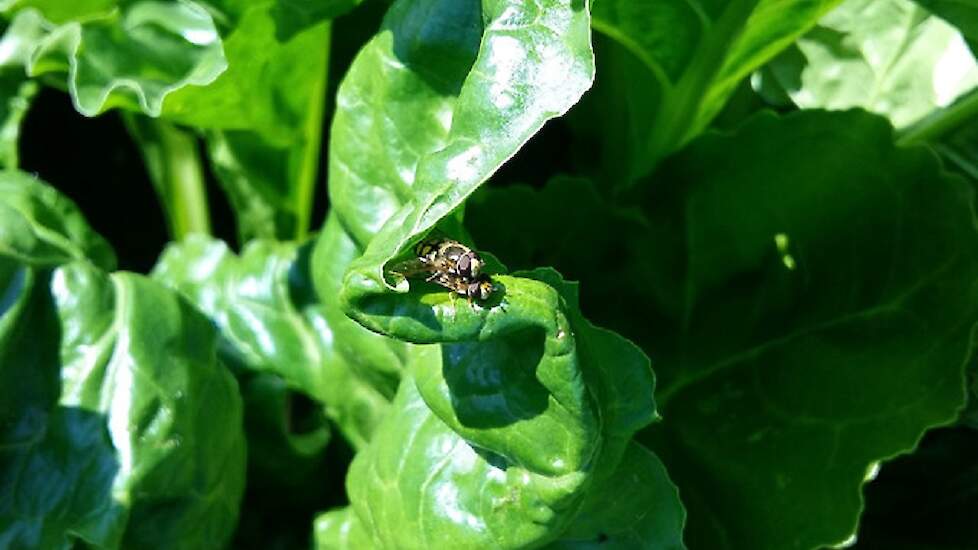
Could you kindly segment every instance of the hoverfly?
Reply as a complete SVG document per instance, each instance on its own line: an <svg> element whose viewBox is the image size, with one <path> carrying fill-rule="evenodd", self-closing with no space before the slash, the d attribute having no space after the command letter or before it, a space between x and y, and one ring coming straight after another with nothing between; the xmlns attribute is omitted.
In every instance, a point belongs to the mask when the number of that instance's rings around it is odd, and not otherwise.
<svg viewBox="0 0 978 550"><path fill-rule="evenodd" d="M477 252L455 240L434 238L424 240L415 247L415 253L419 261L427 265L432 272L443 272L458 275L465 279L476 280L484 266L484 262Z"/></svg>
<svg viewBox="0 0 978 550"><path fill-rule="evenodd" d="M452 239L430 238L419 243L414 249L416 258L401 263L393 270L407 277L426 275L426 282L432 282L448 289L454 294L465 296L470 303L474 300L487 300L495 288L489 277L482 272L485 263L476 251Z"/></svg>
<svg viewBox="0 0 978 550"><path fill-rule="evenodd" d="M427 279L448 289L455 293L466 297L471 304L473 300L487 300L492 294L495 288L489 276L485 274L481 274L474 279L467 279L455 274L443 273L432 279Z"/></svg>

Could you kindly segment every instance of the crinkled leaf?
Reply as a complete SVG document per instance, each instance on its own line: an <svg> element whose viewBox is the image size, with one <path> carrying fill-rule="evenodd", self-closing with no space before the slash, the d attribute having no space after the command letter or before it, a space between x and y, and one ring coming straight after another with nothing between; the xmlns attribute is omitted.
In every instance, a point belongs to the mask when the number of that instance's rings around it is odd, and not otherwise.
<svg viewBox="0 0 978 550"><path fill-rule="evenodd" d="M515 548L552 541L573 521L589 490L611 477L634 431L654 419L652 374L644 354L621 337L590 325L578 312L576 286L565 283L550 269L513 276L495 276L496 297L484 307L453 299L443 290L412 289L408 294L361 295L350 314L365 326L403 340L442 344L424 347L409 357L412 377L404 380L389 415L368 447L355 457L348 480L348 491L359 521L381 547L438 547L451 543L467 547Z"/></svg>
<svg viewBox="0 0 978 550"><path fill-rule="evenodd" d="M585 102L584 108L594 120L603 140L603 171L615 175L615 180L627 182L649 171L664 157L697 135L719 111L740 80L772 57L810 27L839 0L814 0L802 2L785 2L781 0L737 0L726 2L711 0L670 0L662 2L636 2L628 0L595 0L593 8L594 28L608 38L597 42L599 74L592 101Z"/></svg>
<svg viewBox="0 0 978 550"><path fill-rule="evenodd" d="M77 207L73 202L42 182L24 173L15 171L1 171L0 176L0 255L10 257L21 263L36 266L53 266L74 260L87 259L106 269L112 269L115 265L115 255L105 240L91 229Z"/></svg>
<svg viewBox="0 0 978 550"><path fill-rule="evenodd" d="M926 429L952 421L963 404L963 364L969 355L978 299L978 263L971 252L977 244L970 192L961 181L945 177L929 150L894 148L891 129L879 118L862 113L803 112L783 119L762 115L733 135L707 135L666 165L642 202L651 228L640 241L635 268L620 279L627 288L639 289L633 308L642 321L619 319L620 329L637 337L653 355L662 384L658 397L667 421L644 437L661 457L679 486L689 513L688 539L692 546L718 548L802 548L841 542L855 531L865 473L881 460L911 449Z"/></svg>
<svg viewBox="0 0 978 550"><path fill-rule="evenodd" d="M100 548L215 548L226 543L237 520L237 509L244 485L244 441L241 426L241 402L233 378L216 359L214 331L208 321L170 291L136 274L106 275L90 264L77 262L53 270L16 265L8 255L0 258L9 300L0 318L0 366L4 380L18 380L17 392L0 394L3 425L0 459L0 541L4 547L72 548L78 539Z"/></svg>
<svg viewBox="0 0 978 550"><path fill-rule="evenodd" d="M159 116L163 111L164 100L172 93L186 86L200 86L212 83L227 67L221 40L210 16L204 9L190 2L164 2L145 0L128 4L104 15L69 21L53 27L36 46L29 63L29 72L35 76L53 73L66 75L67 86L77 110L87 116L94 116L111 107L122 106L138 109L151 116Z"/></svg>
<svg viewBox="0 0 978 550"><path fill-rule="evenodd" d="M547 550L587 550L649 548L665 550L685 548L681 538L686 515L675 486L670 480L664 466L657 457L639 444L633 442L628 447L613 476L591 491L574 525L559 541L548 546Z"/></svg>
<svg viewBox="0 0 978 550"><path fill-rule="evenodd" d="M270 372L279 375L293 387L319 399L323 399L323 333L316 328L324 324L321 311L313 304L304 302L311 290L307 276L301 270L300 254L309 254L293 244L268 241L252 241L238 257L222 242L203 236L193 235L167 248L154 269L153 277L179 291L211 318L220 329L222 352L228 361L254 370Z"/></svg>
<svg viewBox="0 0 978 550"><path fill-rule="evenodd" d="M392 396L400 360L395 350L373 344L384 339L367 331L340 313L337 306L319 302L312 294L313 286L309 270L311 246L269 241L252 241L239 256L232 253L224 243L201 236L192 236L167 248L154 270L154 277L184 294L213 320L220 330L220 348L225 361L251 370L275 374L283 379L292 387L324 403L328 414L355 446L363 445L388 404L383 394ZM345 251L342 241L330 257L340 261ZM351 365L363 365L366 376L351 371Z"/></svg>
<svg viewBox="0 0 978 550"><path fill-rule="evenodd" d="M21 123L38 88L35 82L27 78L24 68L24 64L34 40L42 33L40 18L34 12L11 21L0 40L0 169L17 169L19 162L18 144Z"/></svg>
<svg viewBox="0 0 978 550"><path fill-rule="evenodd" d="M959 96L978 84L978 66L959 32L952 26L908 0L848 0L820 20L817 27L798 40L798 50L778 57L770 63L768 75L772 76L798 106L804 108L844 109L857 106L887 116L896 127L905 127L937 109L949 105Z"/></svg>
<svg viewBox="0 0 978 550"><path fill-rule="evenodd" d="M267 2L249 3L235 27L222 39L228 67L214 82L204 87L186 87L173 94L165 105L164 116L178 122L202 128L256 131L273 146L283 147L301 138L311 108L321 111L317 105L322 99L322 90L328 47L329 30L325 23L306 30L283 42L276 39L276 24L272 16L274 4Z"/></svg>

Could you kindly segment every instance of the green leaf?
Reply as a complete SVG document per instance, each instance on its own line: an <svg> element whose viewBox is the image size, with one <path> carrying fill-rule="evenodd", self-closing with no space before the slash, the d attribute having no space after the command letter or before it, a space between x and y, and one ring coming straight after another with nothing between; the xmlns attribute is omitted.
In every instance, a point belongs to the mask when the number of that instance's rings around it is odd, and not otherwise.
<svg viewBox="0 0 978 550"><path fill-rule="evenodd" d="M925 429L952 421L963 401L962 364L970 353L968 332L976 320L975 229L969 206L973 196L962 182L945 176L927 150L894 148L892 132L884 121L864 113L805 112L782 119L764 114L733 134L703 136L656 173L647 195L627 201L641 207L642 216L616 210L581 180L557 178L537 192L517 187L494 189L470 202L466 220L476 240L516 268L544 260L581 277L583 310L642 344L653 359L661 384L657 395L666 420L641 436L664 460L690 512L686 540L696 548L806 548L841 542L855 531L863 476L881 460L912 449Z"/></svg>
<svg viewBox="0 0 978 550"><path fill-rule="evenodd" d="M3 430L0 434L0 538L7 547L72 548L79 539L98 548L215 548L227 542L237 519L237 508L244 484L244 441L241 426L241 403L234 380L216 359L214 332L209 322L173 293L143 277L131 274L106 275L90 264L77 262L51 270L15 264L8 255L0 258L4 285L10 298L0 317L0 374L4 380L18 380L18 391L0 394Z"/></svg>
<svg viewBox="0 0 978 550"><path fill-rule="evenodd" d="M785 2L781 0L737 0L726 2L711 0L672 0L654 3L625 0L595 0L593 8L593 27L608 38L597 41L599 73L592 101L583 105L600 130L604 144L604 171L625 183L648 172L663 158L700 133L720 110L739 82L812 26L818 18L836 4L839 0L815 0L803 2Z"/></svg>
<svg viewBox="0 0 978 550"><path fill-rule="evenodd" d="M222 358L229 363L249 370L277 375L286 381L290 387L323 402L328 415L355 446L363 445L384 412L397 382L401 359L397 350L402 344L390 348L383 338L367 331L343 315L335 304L322 303L315 297L309 267L311 244L301 245L268 241L252 241L238 257L222 242L199 236L192 236L184 241L169 246L154 269L152 277L178 290L208 315L219 328ZM336 247L330 246L331 258L341 262L345 243L339 242Z"/></svg>
<svg viewBox="0 0 978 550"><path fill-rule="evenodd" d="M369 538L362 528L352 508L346 507L341 509L324 513L316 517L314 525L314 549L319 550L354 550L360 548L369 548L371 543Z"/></svg>
<svg viewBox="0 0 978 550"><path fill-rule="evenodd" d="M202 8L190 2L163 2L147 0L131 3L103 15L73 20L51 28L35 47L29 63L29 72L34 76L51 74L66 75L67 86L77 110L87 116L94 116L112 107L123 106L136 109L155 117L162 113L164 100L172 93L187 86L203 86L212 82L228 67L221 41L210 15Z"/></svg>
<svg viewBox="0 0 978 550"><path fill-rule="evenodd" d="M34 81L28 79L24 70L24 64L29 52L30 44L42 31L40 17L32 16L19 17L10 23L0 40L0 169L18 169L19 159L18 143L20 132L20 127L38 87Z"/></svg>
<svg viewBox="0 0 978 550"><path fill-rule="evenodd" d="M593 78L593 56L590 48L589 19L584 2L565 0L525 1L424 0L420 2L396 2L386 16L382 29L359 53L340 87L331 134L330 165L330 199L343 225L359 245L371 244L363 260L355 264L375 283L381 283L381 265L456 207L550 119L565 112L590 85ZM387 231L373 238L386 221ZM392 217L409 200L411 204Z"/></svg>
<svg viewBox="0 0 978 550"><path fill-rule="evenodd" d="M277 25L277 37L281 40L287 40L299 32L324 20L331 20L345 13L360 4L364 0L279 0L272 12Z"/></svg>
<svg viewBox="0 0 978 550"><path fill-rule="evenodd" d="M94 16L103 15L113 10L119 4L119 0L74 0L67 2L60 0L0 0L0 10L7 15L21 10L38 12L43 13L46 19L59 24L73 20L87 19Z"/></svg>
<svg viewBox="0 0 978 550"><path fill-rule="evenodd" d="M561 540L548 546L548 550L624 549L635 548L676 549L685 548L681 539L685 516L675 485L670 481L664 466L657 457L639 444L633 442L628 447L614 475L590 493L575 524Z"/></svg>
<svg viewBox="0 0 978 550"><path fill-rule="evenodd" d="M655 417L652 395L653 378L646 357L625 339L587 323L577 308L577 286L565 283L550 269L513 276L494 276L498 294L491 307L471 306L440 291L362 297L350 315L368 328L409 341L442 344L420 348L409 358L412 377L403 380L389 416L381 425L370 445L356 456L346 483L358 520L379 546L440 547L450 543L470 547L517 548L551 541L570 526L589 491L613 475L633 433ZM438 512L448 506L454 513Z"/></svg>
<svg viewBox="0 0 978 550"><path fill-rule="evenodd" d="M940 17L955 26L969 42L974 53L978 44L978 3L974 0L915 0L917 4L922 6L932 13Z"/></svg>
<svg viewBox="0 0 978 550"><path fill-rule="evenodd" d="M268 241L253 241L236 257L223 242L200 236L191 236L183 241L168 246L153 271L154 278L179 291L211 318L220 329L222 351L227 361L255 370L277 374L287 381L289 385L319 399L323 399L323 333L316 327L325 324L317 304L305 302L311 290L309 281L301 271L300 254L309 254L293 244Z"/></svg>
<svg viewBox="0 0 978 550"><path fill-rule="evenodd" d="M622 237L646 231L647 225L641 213L635 208L625 209L616 207L600 195L592 182L587 179L557 176L539 190L526 186L481 189L466 205L465 223L475 241L484 249L499 255L502 263L515 269L530 269L537 265L559 266L558 270L569 279L585 281L580 290L586 298L601 286L615 284L614 278L630 259L627 253L627 241ZM628 295L623 292L622 299L628 301ZM602 294L601 299L610 298Z"/></svg>
<svg viewBox="0 0 978 550"><path fill-rule="evenodd" d="M115 268L115 255L105 240L92 230L75 204L45 184L26 174L15 171L0 171L0 256L10 257L20 263L35 266L52 266L77 260L87 259L105 269Z"/></svg>
<svg viewBox="0 0 978 550"><path fill-rule="evenodd" d="M956 29L908 0L848 0L821 20L816 28L798 40L799 55L780 56L770 63L770 73L799 107L841 109L859 106L888 117L897 128L910 125L936 109L950 105L955 99L978 84L978 66L963 39Z"/></svg>
<svg viewBox="0 0 978 550"><path fill-rule="evenodd" d="M651 227L636 243L635 265L618 279L634 291L630 319L617 314L619 329L641 341L656 361L661 384L657 396L668 421L644 434L644 440L660 455L679 486L690 515L686 540L696 548L805 548L841 542L855 532L865 475L881 460L912 449L926 429L953 421L964 402L963 366L970 353L970 334L976 318L978 263L969 251L977 244L970 190L959 180L943 176L933 155L923 148L894 148L891 128L879 118L862 113L803 112L785 119L761 115L733 135L706 135L665 165L641 202Z"/></svg>
<svg viewBox="0 0 978 550"><path fill-rule="evenodd" d="M219 182L230 200L237 221L239 240L245 242L251 238L305 239L309 230L319 164L329 57L330 27L326 24L317 24L280 42L277 37L285 23L277 10L282 6L259 4L246 12L238 27L227 38L225 44L230 67L214 84L203 89L189 89L174 97L167 115L187 123L215 129L207 133L209 153Z"/></svg>
<svg viewBox="0 0 978 550"><path fill-rule="evenodd" d="M331 340L333 353L329 359L329 370L331 395L327 398L327 409L338 421L348 439L355 448L361 449L368 443L380 422L389 413L389 402L393 397L409 357L417 352L413 346L368 330L347 316L342 309L339 301L342 279L352 261L362 254L362 250L342 227L334 210L328 217L322 233L317 240L311 259L314 289L322 304Z"/></svg>

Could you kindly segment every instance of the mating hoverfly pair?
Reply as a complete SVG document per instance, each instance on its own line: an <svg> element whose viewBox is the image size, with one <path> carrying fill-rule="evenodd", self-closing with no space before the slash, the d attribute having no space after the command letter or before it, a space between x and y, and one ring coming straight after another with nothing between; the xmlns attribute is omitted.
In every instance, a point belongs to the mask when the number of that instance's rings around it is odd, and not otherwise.
<svg viewBox="0 0 978 550"><path fill-rule="evenodd" d="M393 270L407 277L426 275L426 281L435 283L450 290L454 294L465 296L470 303L474 300L487 300L494 290L494 285L488 275L482 272L485 262L474 250L454 240L441 238L429 238L418 244L414 250L416 258L400 264Z"/></svg>

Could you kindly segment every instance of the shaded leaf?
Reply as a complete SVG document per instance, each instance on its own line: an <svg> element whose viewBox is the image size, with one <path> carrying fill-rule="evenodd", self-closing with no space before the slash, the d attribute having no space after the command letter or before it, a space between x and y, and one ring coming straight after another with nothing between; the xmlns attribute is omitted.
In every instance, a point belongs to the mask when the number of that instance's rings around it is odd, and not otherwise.
<svg viewBox="0 0 978 550"><path fill-rule="evenodd" d="M468 208L467 217L476 240L498 251L503 262L519 267L544 259L581 275L584 311L643 344L656 366L665 421L642 434L668 466L690 511L687 541L696 548L804 548L840 542L855 532L863 477L881 460L911 449L926 428L952 421L963 401L962 364L970 353L968 332L975 321L974 225L969 206L973 196L959 181L946 178L926 150L896 148L886 123L865 113L806 112L782 119L762 115L731 135L705 135L657 172L646 197L628 203L641 205L641 218L624 217L580 180L554 179L541 192L518 188L492 189ZM518 234L533 236L510 245Z"/></svg>
<svg viewBox="0 0 978 550"><path fill-rule="evenodd" d="M616 183L626 183L650 171L661 159L693 138L707 126L742 79L811 27L837 0L817 0L802 2L785 2L781 0L738 0L730 2L671 0L664 2L634 2L627 0L595 0L593 10L594 28L608 38L597 41L599 74L592 101L584 103L584 110L594 121L602 136L602 170L613 175Z"/></svg>
<svg viewBox="0 0 978 550"><path fill-rule="evenodd" d="M660 455L679 486L690 515L687 539L692 547L804 548L841 542L855 532L865 474L881 460L911 450L926 429L953 421L964 401L962 366L970 353L970 333L976 318L976 260L969 250L977 244L969 192L959 180L945 178L928 150L894 148L890 127L878 118L857 112L835 114L805 112L786 118L758 117L734 135L706 135L664 167L642 202L651 228L637 244L644 253L622 283L643 290L633 306L642 321L619 319L619 329L643 342L655 361L662 384L657 395L668 422L644 434L644 440Z"/></svg>
<svg viewBox="0 0 978 550"><path fill-rule="evenodd" d="M278 0L272 13L277 25L277 37L281 40L287 40L299 32L322 21L334 19L359 5L364 0Z"/></svg>
<svg viewBox="0 0 978 550"><path fill-rule="evenodd" d="M136 274L105 275L88 263L73 263L51 271L23 266L4 270L5 285L16 284L15 302L0 317L0 351L4 380L20 380L26 390L13 408L6 398L0 405L3 414L2 451L0 455L0 530L5 547L71 548L77 538L101 548L213 548L226 543L236 522L238 504L244 484L244 442L241 426L241 402L233 378L216 360L213 330L205 318L171 292ZM10 256L2 256L0 263L10 267Z"/></svg>
<svg viewBox="0 0 978 550"><path fill-rule="evenodd" d="M330 35L329 26L318 23L308 28L310 21L302 23L304 30L289 33L288 39L280 41L276 36L290 19L277 11L282 5L257 4L246 12L239 25L226 39L226 49L230 65L228 71L206 89L188 90L173 100L172 116L187 123L216 129L207 133L208 148L218 180L230 200L237 222L239 239L242 243L254 237L304 239L309 229L320 156ZM215 102L220 102L221 108L214 109Z"/></svg>

